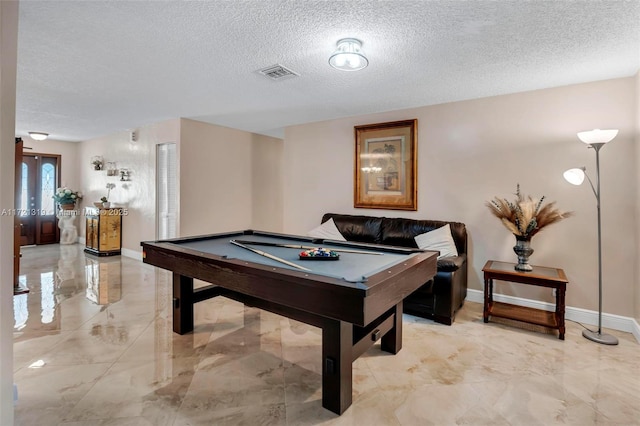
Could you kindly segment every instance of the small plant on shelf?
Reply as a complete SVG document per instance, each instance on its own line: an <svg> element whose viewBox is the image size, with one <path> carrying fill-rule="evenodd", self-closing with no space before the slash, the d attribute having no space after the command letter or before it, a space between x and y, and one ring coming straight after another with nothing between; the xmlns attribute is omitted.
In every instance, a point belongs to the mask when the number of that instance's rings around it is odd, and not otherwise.
<svg viewBox="0 0 640 426"><path fill-rule="evenodd" d="M95 156L91 158L91 163L96 171L102 170L103 168L104 163L102 157L100 156Z"/></svg>
<svg viewBox="0 0 640 426"><path fill-rule="evenodd" d="M107 183L106 186L107 191L107 195L102 197L101 198L100 200L103 205L103 207L108 208L110 205L109 201L109 197L111 189L115 188L115 184L111 183Z"/></svg>
<svg viewBox="0 0 640 426"><path fill-rule="evenodd" d="M111 189L115 188L115 184L113 183L107 183L106 186L106 188L108 191L106 196L101 198L102 201L104 202L108 202L109 197Z"/></svg>

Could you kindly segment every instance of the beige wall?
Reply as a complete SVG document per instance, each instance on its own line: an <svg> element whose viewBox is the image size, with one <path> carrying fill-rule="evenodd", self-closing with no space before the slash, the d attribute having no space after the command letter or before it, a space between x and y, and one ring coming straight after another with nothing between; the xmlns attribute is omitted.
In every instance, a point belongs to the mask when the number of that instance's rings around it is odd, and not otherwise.
<svg viewBox="0 0 640 426"><path fill-rule="evenodd" d="M18 2L10 1L0 1L0 71L0 209L13 209L15 205L14 192L15 122L17 43L18 21ZM10 215L0 215L0 425L13 424L13 311L13 245L14 217Z"/></svg>
<svg viewBox="0 0 640 426"><path fill-rule="evenodd" d="M252 217L252 187L251 161L252 133L181 118L180 143L180 228L179 235L184 236L203 234L250 228Z"/></svg>
<svg viewBox="0 0 640 426"><path fill-rule="evenodd" d="M78 143L72 142L60 141L49 139L42 141L37 141L28 137L23 137L24 147L30 147L33 149L24 149L25 154L35 153L46 154L54 154L61 155L61 185L66 186L72 189L80 190L80 185L78 165Z"/></svg>
<svg viewBox="0 0 640 426"><path fill-rule="evenodd" d="M251 228L281 231L282 190L280 172L282 140L187 119L176 119L138 128L138 142L130 142L130 132L126 131L78 143L77 164L78 178L85 196L80 206L90 206L107 193L106 183L114 183L117 187L110 192L109 200L116 205L126 207L128 214L123 219L123 253L135 257L141 252L140 241L153 240L156 236L155 179L156 157L156 145L171 142L177 143L179 200L178 217L178 234L184 236ZM95 171L90 163L91 158L98 154L106 161L116 162L118 168L128 168L131 172L131 182L121 182L118 177L107 176L105 171ZM80 236L85 236L85 222L79 220Z"/></svg>
<svg viewBox="0 0 640 426"><path fill-rule="evenodd" d="M382 216L454 220L467 223L470 239L469 288L482 290L481 269L487 259L515 260L512 248L516 240L489 212L483 203L495 196L510 197L519 182L524 193L537 197L544 195L563 209L576 211L576 216L546 229L534 238L532 263L564 268L571 282L567 295L567 304L596 311L598 306L596 208L595 198L589 186L575 187L563 181L562 172L570 167L587 166L589 174L595 179L595 155L576 136L576 132L596 128L620 128L619 136L601 151L603 238L603 271L605 279L604 312L632 317L634 310L633 294L637 244L633 237L636 227L636 186L628 181L636 172L634 144L635 126L634 108L635 100L633 77L571 86L342 119L290 127L285 130L284 153L284 232L303 233L318 225L323 213L332 212ZM354 125L418 118L418 212L353 209ZM498 291L506 294L552 301L549 291L525 288L514 284L502 284Z"/></svg>
<svg viewBox="0 0 640 426"><path fill-rule="evenodd" d="M179 141L180 119L176 119L137 128L138 141L130 142L130 131L125 131L79 143L77 167L84 197L81 206L92 206L94 201L99 201L101 197L107 195L106 183L113 183L117 186L109 194L109 201L118 206L126 207L127 214L122 221L122 245L124 253L130 255L141 252L140 241L155 239L156 234L155 177L155 166L156 144ZM128 168L131 172L130 182L121 182L119 176L107 176L106 171L95 171L90 163L91 158L97 155L103 156L105 162L110 161L116 163L117 168ZM85 237L85 221L80 219L80 236Z"/></svg>
<svg viewBox="0 0 640 426"><path fill-rule="evenodd" d="M252 212L252 222L251 227L258 230L277 232L283 232L282 216L283 212L283 156L284 144L283 140L266 136L254 134L252 144L252 201L253 205Z"/></svg>
<svg viewBox="0 0 640 426"><path fill-rule="evenodd" d="M250 228L274 231L282 231L282 160L283 140L182 118L180 136L180 235L184 236L238 230Z"/></svg>
<svg viewBox="0 0 640 426"><path fill-rule="evenodd" d="M636 257L634 262L636 266L635 289L635 319L640 325L640 70L635 77L635 140L636 162L636 189L635 193L636 197Z"/></svg>

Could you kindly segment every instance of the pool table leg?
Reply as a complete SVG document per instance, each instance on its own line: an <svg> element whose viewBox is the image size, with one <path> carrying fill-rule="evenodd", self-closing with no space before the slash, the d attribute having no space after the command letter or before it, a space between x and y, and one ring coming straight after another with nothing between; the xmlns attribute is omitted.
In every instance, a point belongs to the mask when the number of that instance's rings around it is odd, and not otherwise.
<svg viewBox="0 0 640 426"><path fill-rule="evenodd" d="M353 324L336 320L327 320L322 329L322 403L323 407L337 414L341 414L352 404L352 367L353 357L352 353L353 341Z"/></svg>
<svg viewBox="0 0 640 426"><path fill-rule="evenodd" d="M395 306L394 319L394 324L392 328L382 337L381 342L381 350L394 354L396 354L401 350L402 346L402 319L403 305L402 301Z"/></svg>
<svg viewBox="0 0 640 426"><path fill-rule="evenodd" d="M173 273L173 332L180 334L184 334L193 331L194 325L194 299L193 278L183 276L177 273Z"/></svg>

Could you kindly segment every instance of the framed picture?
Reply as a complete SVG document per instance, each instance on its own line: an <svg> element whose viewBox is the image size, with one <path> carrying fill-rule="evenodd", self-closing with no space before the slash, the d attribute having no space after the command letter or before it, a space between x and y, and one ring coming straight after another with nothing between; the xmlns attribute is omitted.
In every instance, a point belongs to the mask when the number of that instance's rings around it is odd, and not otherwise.
<svg viewBox="0 0 640 426"><path fill-rule="evenodd" d="M397 210L417 210L417 119L359 126L355 126L355 148L354 208L371 208Z"/></svg>

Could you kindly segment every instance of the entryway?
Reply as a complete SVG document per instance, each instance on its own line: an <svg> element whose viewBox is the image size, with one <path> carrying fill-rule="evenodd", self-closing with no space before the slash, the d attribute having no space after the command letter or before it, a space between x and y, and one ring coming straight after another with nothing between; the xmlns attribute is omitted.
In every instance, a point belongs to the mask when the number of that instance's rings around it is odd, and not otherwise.
<svg viewBox="0 0 640 426"><path fill-rule="evenodd" d="M16 189L19 195L19 202L16 213L19 217L20 225L20 246L57 243L59 239L59 231L56 220L55 202L52 197L60 183L60 155L29 153L23 153L21 167L21 181L16 183Z"/></svg>

